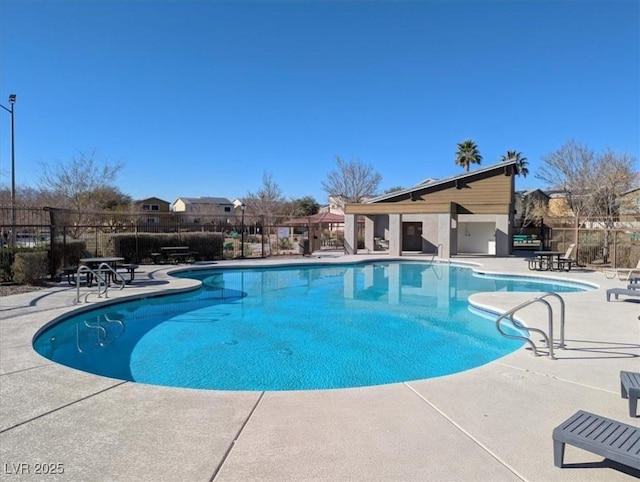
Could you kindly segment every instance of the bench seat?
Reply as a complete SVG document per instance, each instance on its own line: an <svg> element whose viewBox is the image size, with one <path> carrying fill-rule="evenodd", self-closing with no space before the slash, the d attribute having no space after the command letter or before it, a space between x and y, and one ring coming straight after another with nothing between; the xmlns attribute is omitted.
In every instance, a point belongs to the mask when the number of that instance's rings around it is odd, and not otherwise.
<svg viewBox="0 0 640 482"><path fill-rule="evenodd" d="M557 261L557 269L559 270L570 271L572 267L572 265L576 263L576 260L571 258L560 257Z"/></svg>
<svg viewBox="0 0 640 482"><path fill-rule="evenodd" d="M528 263L528 269L531 270L538 270L536 271L544 270L547 268L545 260L543 258L535 257L531 257L529 258L525 258L525 261L529 262Z"/></svg>
<svg viewBox="0 0 640 482"><path fill-rule="evenodd" d="M157 252L152 252L154 253L150 253L149 255L152 260L153 264L160 264L164 256L163 253Z"/></svg>
<svg viewBox="0 0 640 482"><path fill-rule="evenodd" d="M133 282L135 278L135 272L139 267L139 265L132 263L124 263L126 264L121 264L118 268L119 271L123 271L129 274L129 279L127 283Z"/></svg>
<svg viewBox="0 0 640 482"><path fill-rule="evenodd" d="M191 261L194 260L194 254L191 252L179 252L175 253L171 253L167 255L170 261L176 264L182 263L186 263Z"/></svg>
<svg viewBox="0 0 640 482"><path fill-rule="evenodd" d="M554 429L552 435L553 441L554 463L556 467L562 468L564 463L565 443L583 449L624 465L640 470L640 428L629 425L584 411L578 411L571 417Z"/></svg>
<svg viewBox="0 0 640 482"><path fill-rule="evenodd" d="M71 285L76 285L76 273L78 269L78 266L65 266L64 268L63 266L63 271L62 275L67 277L67 282Z"/></svg>
<svg viewBox="0 0 640 482"><path fill-rule="evenodd" d="M79 280L77 276L76 277L79 267L80 266L66 266L62 268L61 278L66 277L68 284L72 286L76 286L79 281L81 285L83 284L87 284L87 286L91 286L92 277L90 273L82 272L79 276Z"/></svg>

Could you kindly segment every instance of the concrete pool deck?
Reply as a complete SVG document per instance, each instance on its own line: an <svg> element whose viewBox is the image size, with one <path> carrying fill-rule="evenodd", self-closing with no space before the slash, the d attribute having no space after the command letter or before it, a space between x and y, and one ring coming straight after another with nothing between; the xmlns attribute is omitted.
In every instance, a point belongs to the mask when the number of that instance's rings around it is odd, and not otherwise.
<svg viewBox="0 0 640 482"><path fill-rule="evenodd" d="M606 481L627 480L638 474L583 450L567 446L563 470L553 466L551 430L581 408L638 427L640 418L629 418L627 401L620 397L619 370L640 371L640 299L606 302L605 289L627 285L624 281L606 279L602 273L578 268L567 273L550 272L547 277L585 281L600 286L596 291L561 294L566 303L566 350L556 350L556 360L534 356L526 347L486 365L465 372L438 378L363 388L318 391L264 392L207 391L150 386L95 376L50 362L33 351L31 344L34 333L47 322L74 309L75 289L66 285L0 299L0 473L2 480L235 481L257 480L398 481ZM141 266L135 283L121 291L109 291L109 299L190 287L195 281L171 278L166 273L176 267ZM482 271L534 275L521 258L456 258L451 261L477 263ZM534 296L530 293L493 292L471 295L472 303L505 311ZM528 324L546 329L546 308L539 304L521 311L520 318ZM280 264L282 260L269 259L219 263L213 266ZM341 256L340 261L363 261L374 256ZM42 474L61 470L62 475Z"/></svg>

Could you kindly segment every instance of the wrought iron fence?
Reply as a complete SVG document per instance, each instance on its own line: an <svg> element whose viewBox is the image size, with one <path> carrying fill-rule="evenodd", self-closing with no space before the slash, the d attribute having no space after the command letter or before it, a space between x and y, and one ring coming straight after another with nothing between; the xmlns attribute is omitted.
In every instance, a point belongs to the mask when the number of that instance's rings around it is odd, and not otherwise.
<svg viewBox="0 0 640 482"><path fill-rule="evenodd" d="M593 219L576 223L575 218L566 218L550 220L552 236L549 247L554 250L565 251L571 242L576 244L578 265L596 268L609 266L623 268L635 267L640 259L640 222L636 220L616 221Z"/></svg>
<svg viewBox="0 0 640 482"><path fill-rule="evenodd" d="M48 251L51 276L56 276L67 266L76 264L85 250L96 256L123 256L128 263L151 263L162 246L186 246L193 251L195 260L204 261L238 258L255 258L277 256L298 256L321 250L339 250L343 248L344 224L304 224L287 222L287 216L275 216L271 219L285 220L266 222L264 217L232 215L228 216L200 215L196 218L186 216L182 213L128 212L75 213L71 211L53 208L0 206L0 282L12 279L11 266L16 252L33 250ZM640 257L640 220L632 220L611 224L596 220L576 224L574 218L545 220L545 229L534 229L530 234L537 234L543 248L565 252L570 243L576 243L578 265L593 267L635 267ZM363 226L359 223L358 244L363 247ZM528 234L523 229L516 234Z"/></svg>
<svg viewBox="0 0 640 482"><path fill-rule="evenodd" d="M343 224L323 224L319 225L286 223L287 216L273 216L286 221L265 223L265 218L251 215L239 216L198 215L197 218L182 213L138 212L115 212L81 213L55 208L20 207L15 209L16 217L15 228L11 222L11 208L0 206L0 243L9 249L3 250L0 260L0 281L11 279L11 267L14 252L25 250L45 250L49 252L50 272L53 277L59 274L65 266L76 265L86 250L94 256L123 256L128 263L151 263L158 258L154 256L163 246L187 246L196 261L206 261L237 258L257 258L275 256L305 255L317 250L343 248ZM16 230L16 242L10 236Z"/></svg>
<svg viewBox="0 0 640 482"><path fill-rule="evenodd" d="M48 244L51 223L49 214L45 209L39 208L0 206L0 247L13 246L19 248L31 248Z"/></svg>

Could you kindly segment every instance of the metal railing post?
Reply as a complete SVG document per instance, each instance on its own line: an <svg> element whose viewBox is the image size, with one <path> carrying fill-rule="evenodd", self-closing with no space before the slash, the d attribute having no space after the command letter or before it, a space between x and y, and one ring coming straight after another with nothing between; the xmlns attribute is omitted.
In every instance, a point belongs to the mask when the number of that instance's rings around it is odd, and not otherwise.
<svg viewBox="0 0 640 482"><path fill-rule="evenodd" d="M508 334L503 331L500 326L501 321L505 319L509 319L514 327L519 330L523 330L529 332L531 331L539 333L543 336L548 346L550 359L555 359L554 350L553 323L554 325L552 305L544 298L552 296L559 300L560 304L560 341L557 348L566 349L565 338L565 304L563 298L555 292L546 292L539 296L530 299L520 304L499 316L496 320L496 329L505 337L523 340L532 346L535 355L538 356L536 344L528 337ZM537 302L541 302L547 307L548 321L548 334L542 330L525 326L514 320L513 315L518 311Z"/></svg>

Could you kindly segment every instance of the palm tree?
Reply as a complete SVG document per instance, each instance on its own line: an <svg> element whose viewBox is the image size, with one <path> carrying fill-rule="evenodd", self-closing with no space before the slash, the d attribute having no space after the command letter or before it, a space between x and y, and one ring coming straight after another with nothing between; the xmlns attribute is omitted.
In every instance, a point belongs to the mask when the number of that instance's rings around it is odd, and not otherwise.
<svg viewBox="0 0 640 482"><path fill-rule="evenodd" d="M477 146L473 140L469 139L457 144L458 148L455 161L456 165L463 166L468 173L471 164L481 164L482 158Z"/></svg>
<svg viewBox="0 0 640 482"><path fill-rule="evenodd" d="M528 163L527 159L519 152L513 151L507 151L507 153L500 158L502 162L516 161L516 174L526 177L529 172L527 167Z"/></svg>

